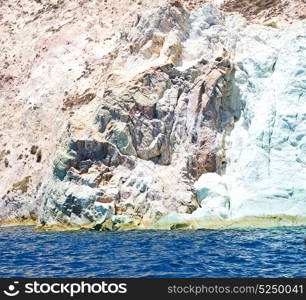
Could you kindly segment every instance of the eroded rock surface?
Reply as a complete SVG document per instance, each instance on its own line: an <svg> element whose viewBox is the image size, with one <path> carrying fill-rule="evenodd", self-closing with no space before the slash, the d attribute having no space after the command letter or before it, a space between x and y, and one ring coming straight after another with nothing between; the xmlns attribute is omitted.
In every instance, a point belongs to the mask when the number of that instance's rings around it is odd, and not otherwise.
<svg viewBox="0 0 306 300"><path fill-rule="evenodd" d="M223 143L225 168L224 172L203 174L195 184L198 199L201 203L201 207L190 215L173 214L160 220L160 226L170 227L172 222L191 224L198 227L203 222L212 226L242 226L241 220L250 225L249 223L287 225L306 224L306 191L305 187L306 177L305 152L306 104L306 69L305 60L306 54L305 41L306 22L302 21L282 30L256 25L249 25L240 34L233 61L235 67L234 84L231 95L241 102L241 116L225 136ZM254 216L259 219L250 220Z"/></svg>
<svg viewBox="0 0 306 300"><path fill-rule="evenodd" d="M303 0L257 0L253 1L247 0L215 0L217 6L221 9L228 12L238 12L248 19L256 23L263 24L273 27L283 27L296 21L305 19L306 15L306 2Z"/></svg>
<svg viewBox="0 0 306 300"><path fill-rule="evenodd" d="M21 0L13 7L12 1L1 3L0 10L2 27L0 60L2 69L0 76L1 125L0 174L3 179L0 188L0 222L9 219L38 219L38 223L45 228L83 227L100 230L111 230L123 228L187 228L208 226L215 227L225 226L247 217L247 225L257 223L252 218L287 216L292 224L300 224L305 216L305 149L304 145L305 117L305 23L303 13L303 3L293 0L288 8L282 0L272 10L275 1L258 1L247 10L236 7L237 1L115 1L35 1L28 5L28 0ZM247 19L236 13L229 14L224 11L241 12ZM250 24L249 20L269 26Z"/></svg>
<svg viewBox="0 0 306 300"><path fill-rule="evenodd" d="M50 167L54 158L58 140L65 129L70 116L83 105L90 102L103 88L104 77L116 52L118 37L134 25L141 10L156 5L158 1L142 1L141 5L134 1L119 0L113 1L92 1L48 0L35 1L23 0L0 1L0 131L1 146L0 151L0 222L15 218L37 218L37 211L42 199L41 188L46 177L50 175Z"/></svg>
<svg viewBox="0 0 306 300"><path fill-rule="evenodd" d="M233 70L228 52L222 47L223 41L213 46L209 36L225 29L224 16L210 6L205 6L202 10L191 16L183 7L169 6L162 6L140 22L126 39L127 46L132 42L133 52L124 61L125 51L131 51L129 47L123 48L120 57L123 68L109 75L102 98L98 98L86 108L92 110L92 115L84 121L84 110L72 118L65 134L62 148L55 159L53 183L49 183L44 197L45 201L40 219L43 225L51 225L60 222L84 224L101 221L93 216L97 205L107 207L104 214L111 205L113 214L133 217L135 224L142 226L155 223L159 218L171 212L191 213L199 206L192 188L193 183L203 173L220 171L224 167L218 146L220 137L227 126L232 126L239 113L235 102L233 106L228 98L231 93ZM203 23L203 30L207 32L207 36L203 35L202 42L206 42L207 51L200 49L203 53L197 53L198 61L194 56L187 66L182 63L190 43L194 42L195 28L191 27L201 19ZM71 193L76 185L86 187L91 205ZM67 200L72 207L84 204L78 212L67 208ZM126 64L132 68L130 74L126 68ZM143 71L145 61L147 70ZM59 210L54 207L65 208Z"/></svg>

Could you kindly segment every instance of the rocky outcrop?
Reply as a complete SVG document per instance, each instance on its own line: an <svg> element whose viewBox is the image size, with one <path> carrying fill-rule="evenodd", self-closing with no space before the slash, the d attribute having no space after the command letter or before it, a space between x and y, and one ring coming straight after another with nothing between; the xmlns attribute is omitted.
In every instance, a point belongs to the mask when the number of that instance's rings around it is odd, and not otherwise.
<svg viewBox="0 0 306 300"><path fill-rule="evenodd" d="M253 12L253 5L249 10L241 11L233 6L237 1L210 1L213 5L195 1L142 1L141 5L133 1L83 1L77 4L72 1L38 1L26 7L27 0L18 1L18 9L10 10L10 1L1 5L1 13L4 17L3 26L1 61L4 72L0 74L2 115L1 122L3 148L0 152L1 178L0 223L7 219L37 219L42 228L85 228L101 230L114 230L122 228L180 228L238 226L244 218L248 226L258 222L267 223L302 224L305 216L304 186L305 176L303 139L304 119L304 44L305 21L301 20L283 29L276 29L302 17L291 10L271 10L272 5L262 6L260 12ZM237 13L225 13L213 6L229 11L238 10L250 20L268 25L253 25ZM282 0L276 7L284 7Z"/></svg>
<svg viewBox="0 0 306 300"><path fill-rule="evenodd" d="M141 1L141 6L139 2L122 0L110 1L97 1L43 0L39 1L19 0L0 1L0 26L1 30L0 41L0 139L1 143L0 156L0 223L8 219L36 219L42 197L41 190L43 181L50 175L50 167L54 159L58 140L65 130L69 117L84 104L90 102L96 94L103 93L104 76L112 60L112 56L117 46L118 37L134 25L141 10L156 5L157 1ZM22 189L18 188L20 182L27 182Z"/></svg>
<svg viewBox="0 0 306 300"><path fill-rule="evenodd" d="M240 91L241 100L245 103L243 113L227 140L227 151L228 163L225 174L231 196L232 216L237 218L241 216L254 214L259 215L285 214L293 216L306 216L305 205L306 188L303 183L306 179L305 159L306 99L305 89L306 85L305 59L306 55L305 39L306 22L301 22L281 31L253 25L248 27L243 33L243 37L237 46L238 50L234 62L238 66L235 76L235 81Z"/></svg>
<svg viewBox="0 0 306 300"><path fill-rule="evenodd" d="M195 15L190 16L182 7L162 6L141 21L126 39L127 45L133 44L132 55L124 62L125 51L131 51L129 47L121 49L120 60L123 65L122 72L110 74L103 95L88 106L84 114L84 108L72 118L64 135L61 149L58 153L54 163L52 183L47 184L40 221L44 225L51 225L59 223L85 226L89 224L100 225L107 219L112 220L113 215L133 218L134 225L143 226L153 224L161 217L171 212L190 213L199 206L192 188L193 183L203 173L223 170L223 161L218 150L218 138L226 127L232 125L238 113L227 99L231 93L232 80L234 72L227 51L220 46L220 51L214 52L209 37L217 30L225 29L223 16L210 6L205 7ZM204 21L203 29L208 34L202 38L207 41L207 52L188 66L183 65L189 43L194 42L193 25L201 19ZM131 72L127 73L126 64L135 65ZM96 215L97 207L105 207L100 211L104 217ZM140 60L147 61L146 71L142 71L144 62L140 65ZM215 30L209 30L213 23Z"/></svg>
<svg viewBox="0 0 306 300"><path fill-rule="evenodd" d="M216 0L212 1L218 6L218 8L228 12L238 12L246 18L251 21L255 23L262 24L276 28L277 27L283 27L287 26L293 22L305 19L306 4L304 0L257 0L253 1L247 0Z"/></svg>
<svg viewBox="0 0 306 300"><path fill-rule="evenodd" d="M160 220L160 227L169 228L173 222L197 227L205 224L214 227L251 225L256 226L287 225L306 224L305 200L306 190L304 184L306 178L305 161L305 146L304 136L306 124L305 113L305 82L306 78L305 67L305 33L306 26L305 22L298 22L283 30L257 25L249 25L241 33L237 45L233 62L235 66L234 85L231 96L238 99L241 104L241 116L226 135L223 142L225 167L223 172L203 174L195 184L197 197L201 202L201 208L190 215L172 214Z"/></svg>

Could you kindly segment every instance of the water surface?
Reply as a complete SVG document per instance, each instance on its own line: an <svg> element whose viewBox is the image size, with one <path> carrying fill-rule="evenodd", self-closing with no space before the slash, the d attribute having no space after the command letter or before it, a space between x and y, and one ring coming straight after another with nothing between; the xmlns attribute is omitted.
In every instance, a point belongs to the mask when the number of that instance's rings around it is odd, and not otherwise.
<svg viewBox="0 0 306 300"><path fill-rule="evenodd" d="M303 240L306 236L306 227L290 227L267 229L173 231L136 231L114 232L62 232L58 233L42 232L36 232L34 227L8 227L0 229L0 277L149 277L306 277L306 251Z"/></svg>

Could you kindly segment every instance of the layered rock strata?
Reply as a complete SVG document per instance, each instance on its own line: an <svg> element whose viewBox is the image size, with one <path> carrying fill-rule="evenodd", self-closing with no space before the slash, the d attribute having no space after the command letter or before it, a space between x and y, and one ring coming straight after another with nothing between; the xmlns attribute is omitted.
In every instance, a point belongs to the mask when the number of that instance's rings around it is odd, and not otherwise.
<svg viewBox="0 0 306 300"><path fill-rule="evenodd" d="M92 11L103 4L84 2L83 6L88 15L84 20L76 16L81 11L73 9L73 3L63 1L50 6L43 3L45 18L40 19L41 28L37 35L44 36L51 11L58 11L60 18L68 19L51 31L39 60L36 55L33 64L23 71L29 77L23 83L5 75L1 80L3 95L13 99L3 111L11 111L19 130L20 139L16 140L7 123L7 113L4 113L4 149L0 154L4 179L0 219L37 219L40 227L57 229L86 228L100 230L110 230L136 228L160 228L165 229L206 227L292 225L306 223L305 186L306 181L304 136L305 128L305 21L299 15L295 23L281 29L274 25L253 25L237 13L229 14L217 9L213 5L188 2L191 12L179 1L167 1L147 10L139 11L132 2L121 22L104 25L114 17L100 19L98 14L104 10ZM230 5L230 1L212 1L223 10ZM89 31L82 36L75 33L84 25ZM118 13L123 2L116 1L113 13ZM26 28L35 24L35 18L22 25ZM32 47L26 53L38 53ZM144 6L155 5L145 1ZM8 64L6 74L11 70Z"/></svg>
<svg viewBox="0 0 306 300"><path fill-rule="evenodd" d="M144 227L154 223L170 212L191 213L199 206L192 185L203 173L221 171L224 167L222 152L219 148L219 139L225 129L233 125L235 119L239 118L239 105L229 100L234 72L229 55L222 42L214 44L207 38L224 28L224 17L210 6L205 7L195 15L191 15L181 7L167 6L158 8L140 22L126 39L128 47L121 49L120 59L121 69L109 75L103 95L95 99L72 118L62 139L62 145L54 162L52 182L48 182L44 196L44 202L40 221L42 225L51 225L59 223L86 226L90 224L103 225L108 219L115 226L125 220ZM202 17L204 21L203 30L208 32L201 42L207 41L206 50L202 47L199 59L188 60L188 45L201 37L193 26ZM216 26L212 31L210 26ZM115 60L114 65L120 64Z"/></svg>

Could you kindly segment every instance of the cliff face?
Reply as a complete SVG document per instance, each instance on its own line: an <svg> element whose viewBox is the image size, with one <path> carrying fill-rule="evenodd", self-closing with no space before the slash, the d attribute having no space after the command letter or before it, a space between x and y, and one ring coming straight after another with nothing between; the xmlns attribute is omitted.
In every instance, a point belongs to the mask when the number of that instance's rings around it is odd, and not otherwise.
<svg viewBox="0 0 306 300"><path fill-rule="evenodd" d="M247 226L257 222L250 217L267 217L275 223L295 224L306 222L305 157L306 152L304 134L306 125L305 100L305 20L300 20L281 29L270 26L248 24L247 20L238 14L227 14L208 4L190 1L183 6L178 0L160 4L145 0L140 6L133 1L115 1L110 5L99 1L75 2L58 1L52 4L39 1L24 12L26 2L19 2L20 11L14 8L2 23L6 25L1 62L5 71L1 78L2 133L3 149L1 156L2 195L0 219L38 217L40 226L70 226L109 229L147 227L171 228L189 226L225 226L244 219ZM229 1L212 1L223 10L230 5ZM17 21L11 29L7 23L14 13ZM8 4L1 4L2 14L10 9ZM291 22L278 16L278 22L282 24ZM115 17L123 11L125 15L120 19ZM52 20L57 13L57 24Z"/></svg>
<svg viewBox="0 0 306 300"><path fill-rule="evenodd" d="M37 218L37 211L41 203L41 189L43 182L50 173L50 167L54 159L57 142L67 125L67 120L83 105L91 101L103 88L104 77L112 61L112 56L117 45L118 36L135 24L140 11L157 3L153 1L142 1L141 5L134 1L87 1L45 0L38 1L20 0L0 1L0 21L1 27L0 42L0 126L1 130L0 135L1 146L0 153L0 221L15 218Z"/></svg>
<svg viewBox="0 0 306 300"><path fill-rule="evenodd" d="M273 224L290 225L305 223L306 209L305 211L306 192L304 183L306 179L305 159L305 133L306 125L305 102L306 98L305 91L306 74L305 69L305 22L299 22L283 30L256 25L247 25L241 33L236 48L233 63L235 67L232 90L230 98L240 102L241 116L224 136L223 143L225 167L223 172L203 174L195 184L197 198L201 203L201 207L190 215L180 214L173 214L159 220L160 226L167 227L174 223L192 224L197 227L204 223L213 226L241 226L247 224L253 226L269 226Z"/></svg>
<svg viewBox="0 0 306 300"><path fill-rule="evenodd" d="M305 150L306 114L305 99L306 68L305 60L306 48L305 21L291 26L284 30L273 30L251 25L243 32L241 40L238 44L234 64L238 66L234 81L239 89L242 102L245 103L243 113L240 119L236 124L226 142L228 146L227 155L229 161L225 174L229 184L229 194L231 194L232 216L236 218L245 215L251 215L255 211L257 215L287 214L293 216L305 216L306 187Z"/></svg>
<svg viewBox="0 0 306 300"><path fill-rule="evenodd" d="M227 51L223 47L223 42L210 42L209 38L225 28L223 24L224 16L210 6L206 6L191 16L181 7L168 5L157 8L141 19L136 27L125 37L118 55L114 62L115 70L108 77L103 95L84 107L70 121L62 143L62 148L55 159L53 184L49 183L44 198L44 207L39 221L44 225L51 225L57 222L83 224L95 222L102 224L104 220L133 219L133 223L143 225L155 223L159 218L171 212L190 213L199 206L192 189L193 183L203 173L216 171L221 168L216 145L218 135L234 118L235 110L227 102L227 97L230 93L233 72ZM196 49L192 57L187 49L191 43L208 42L200 49ZM201 29L204 35L197 33ZM215 28L209 29L213 23Z"/></svg>
<svg viewBox="0 0 306 300"><path fill-rule="evenodd" d="M225 11L230 12L238 12L246 18L251 21L256 23L269 25L283 27L287 26L293 22L305 19L306 15L306 2L303 0L296 0L292 1L286 0L257 0L253 1L249 0L217 0L215 1L219 8Z"/></svg>

